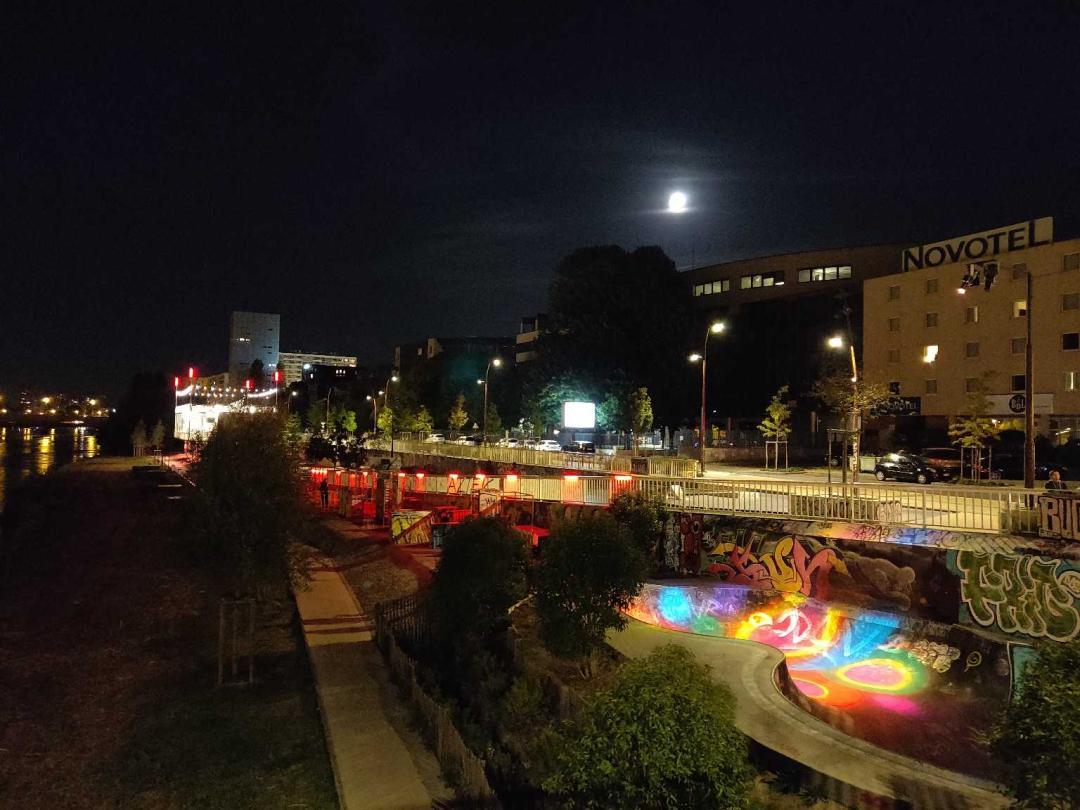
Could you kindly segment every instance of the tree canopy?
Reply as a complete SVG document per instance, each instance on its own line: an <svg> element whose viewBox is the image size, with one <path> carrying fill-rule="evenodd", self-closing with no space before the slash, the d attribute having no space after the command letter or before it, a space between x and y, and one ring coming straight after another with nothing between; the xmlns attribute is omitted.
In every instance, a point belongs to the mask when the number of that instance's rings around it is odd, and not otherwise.
<svg viewBox="0 0 1080 810"><path fill-rule="evenodd" d="M1049 643L1039 647L1038 657L1027 665L1020 678L1018 693L993 735L991 750L1006 767L1006 784L1019 807L1058 810L1080 807L1080 772L1075 765L1080 759L1080 641L1073 641L1067 644Z"/></svg>
<svg viewBox="0 0 1080 810"><path fill-rule="evenodd" d="M540 621L540 632L544 645L553 653L565 658L580 659L583 673L590 677L593 669L592 655L603 642L607 630L624 626L626 619L623 612L641 588L648 571L647 560L628 530L606 512L561 523L549 537L536 578L536 608Z"/></svg>
<svg viewBox="0 0 1080 810"><path fill-rule="evenodd" d="M712 679L709 667L697 662L687 649L670 644L621 667L614 684L591 698L577 721L569 725L554 742L555 769L543 784L545 789L560 796L569 808L745 808L753 774L748 763L746 740L734 725L734 699L729 690Z"/></svg>

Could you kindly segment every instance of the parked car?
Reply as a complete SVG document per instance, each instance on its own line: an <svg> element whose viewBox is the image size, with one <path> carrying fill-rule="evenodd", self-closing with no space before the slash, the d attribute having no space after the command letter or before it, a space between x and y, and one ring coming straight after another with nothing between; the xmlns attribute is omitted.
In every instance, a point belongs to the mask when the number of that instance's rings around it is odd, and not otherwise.
<svg viewBox="0 0 1080 810"><path fill-rule="evenodd" d="M959 448L949 447L933 447L924 449L919 453L934 469L940 479L947 480L958 478L961 472L961 454Z"/></svg>
<svg viewBox="0 0 1080 810"><path fill-rule="evenodd" d="M426 436L424 440L425 443L441 443L446 441L445 436L440 433L431 433Z"/></svg>
<svg viewBox="0 0 1080 810"><path fill-rule="evenodd" d="M581 453L594 454L596 450L594 442L576 441L562 447L563 452L574 453Z"/></svg>
<svg viewBox="0 0 1080 810"><path fill-rule="evenodd" d="M535 449L542 451L557 452L562 449L557 441L550 439L544 439L537 442Z"/></svg>
<svg viewBox="0 0 1080 810"><path fill-rule="evenodd" d="M478 446L481 442L480 437L476 436L463 435L454 440L453 444L459 445Z"/></svg>
<svg viewBox="0 0 1080 810"><path fill-rule="evenodd" d="M880 481L891 479L901 481L909 481L921 484L927 484L940 479L937 471L925 457L906 453L890 453L880 458L875 465L874 472L876 478Z"/></svg>
<svg viewBox="0 0 1080 810"><path fill-rule="evenodd" d="M496 446L506 448L516 448L522 445L517 438L507 437L497 441Z"/></svg>
<svg viewBox="0 0 1080 810"><path fill-rule="evenodd" d="M531 438L525 438L522 442L522 446L526 449L537 449L538 440L534 438L530 437Z"/></svg>

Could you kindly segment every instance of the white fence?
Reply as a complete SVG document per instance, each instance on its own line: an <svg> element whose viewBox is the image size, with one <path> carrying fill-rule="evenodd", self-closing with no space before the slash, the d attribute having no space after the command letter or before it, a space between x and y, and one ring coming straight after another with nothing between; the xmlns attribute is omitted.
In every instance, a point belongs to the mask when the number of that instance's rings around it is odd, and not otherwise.
<svg viewBox="0 0 1080 810"><path fill-rule="evenodd" d="M642 476L623 473L612 475L582 475L544 476L512 475L480 477L425 474L424 478L406 476L407 491L468 494L480 492L526 500L605 505L622 492L641 491L662 501L672 510L731 515L814 520L833 520L970 532L1035 533L1038 491L1009 488L956 488L949 486L906 486L876 483L836 484Z"/></svg>
<svg viewBox="0 0 1080 810"><path fill-rule="evenodd" d="M491 446L462 445L451 442L429 442L410 439L394 439L393 449L398 452L510 464L523 467L534 466L598 472L631 472L631 460L630 456L599 453L572 453ZM668 456L650 456L644 458L649 475L692 476L697 474L698 464L697 460ZM367 445L374 449L389 449L390 444L387 439L381 438Z"/></svg>

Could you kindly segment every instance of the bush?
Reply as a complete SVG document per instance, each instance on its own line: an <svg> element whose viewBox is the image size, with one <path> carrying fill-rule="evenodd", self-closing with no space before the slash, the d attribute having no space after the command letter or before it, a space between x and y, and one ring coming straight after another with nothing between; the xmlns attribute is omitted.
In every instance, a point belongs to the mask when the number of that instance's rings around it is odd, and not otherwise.
<svg viewBox="0 0 1080 810"><path fill-rule="evenodd" d="M561 524L551 535L537 573L536 609L543 643L552 653L565 658L583 658L583 675L590 678L593 671L593 654L603 642L607 630L624 626L626 619L623 613L642 586L647 572L647 561L627 530L605 512Z"/></svg>
<svg viewBox="0 0 1080 810"><path fill-rule="evenodd" d="M432 629L436 643L445 649L462 650L483 642L508 625L507 610L525 595L527 556L523 535L496 518L480 518L467 521L449 531L444 540L441 559L433 579L430 604Z"/></svg>
<svg viewBox="0 0 1080 810"><path fill-rule="evenodd" d="M545 789L560 796L568 807L603 808L745 808L751 783L746 741L734 724L734 699L727 688L711 679L709 667L699 664L687 649L670 644L641 659L624 665L612 687L594 694L576 723L565 725L555 748L555 771L542 782Z"/></svg>
<svg viewBox="0 0 1080 810"><path fill-rule="evenodd" d="M668 516L668 511L662 500L639 491L634 491L617 496L611 503L611 513L617 523L625 527L629 532L635 543L650 560L656 558L658 545L663 537L664 529Z"/></svg>
<svg viewBox="0 0 1080 810"><path fill-rule="evenodd" d="M235 414L219 421L192 469L197 486L192 502L192 522L194 549L204 562L232 578L235 591L249 595L278 596L288 584L302 581L306 572L292 540L302 530L301 486L296 448L286 437L283 421L273 414Z"/></svg>
<svg viewBox="0 0 1080 810"><path fill-rule="evenodd" d="M1007 786L1020 807L1057 809L1080 807L1080 773L1075 765L1080 759L1080 640L1065 644L1050 643L1040 648L1038 657L1027 666L1021 677L1017 696L993 734L992 751L1007 767Z"/></svg>

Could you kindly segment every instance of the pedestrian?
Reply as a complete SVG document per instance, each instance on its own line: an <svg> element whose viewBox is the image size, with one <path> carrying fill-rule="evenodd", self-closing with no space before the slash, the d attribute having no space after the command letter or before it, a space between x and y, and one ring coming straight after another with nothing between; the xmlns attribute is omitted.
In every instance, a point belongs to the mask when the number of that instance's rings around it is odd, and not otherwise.
<svg viewBox="0 0 1080 810"><path fill-rule="evenodd" d="M319 486L321 500L321 504L324 509L328 507L329 497L329 487L326 479L324 477Z"/></svg>
<svg viewBox="0 0 1080 810"><path fill-rule="evenodd" d="M1052 470L1049 474L1049 478L1045 485L1045 490L1068 490L1069 488L1066 483L1067 482L1062 481L1060 471L1056 470Z"/></svg>

